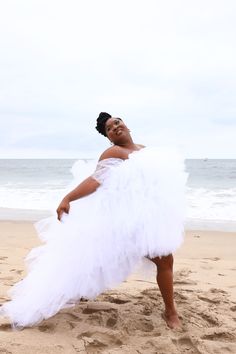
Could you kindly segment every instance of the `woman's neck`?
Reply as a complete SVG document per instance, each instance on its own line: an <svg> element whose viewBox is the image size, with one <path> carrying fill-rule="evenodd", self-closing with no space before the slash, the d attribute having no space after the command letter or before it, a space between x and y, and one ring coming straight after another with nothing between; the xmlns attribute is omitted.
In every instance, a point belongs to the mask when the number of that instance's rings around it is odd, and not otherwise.
<svg viewBox="0 0 236 354"><path fill-rule="evenodd" d="M135 143L133 141L131 135L129 138L124 141L119 143L119 146L127 149L133 149L137 147Z"/></svg>
<svg viewBox="0 0 236 354"><path fill-rule="evenodd" d="M121 144L117 145L120 146L120 147L130 151L138 150L139 149L137 145L137 143L136 145L133 141L132 143L130 142L128 143Z"/></svg>

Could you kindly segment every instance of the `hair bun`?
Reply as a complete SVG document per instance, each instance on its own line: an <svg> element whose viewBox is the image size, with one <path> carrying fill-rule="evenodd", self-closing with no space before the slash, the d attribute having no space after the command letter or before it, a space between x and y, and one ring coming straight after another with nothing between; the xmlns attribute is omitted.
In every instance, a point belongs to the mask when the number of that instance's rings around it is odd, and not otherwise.
<svg viewBox="0 0 236 354"><path fill-rule="evenodd" d="M105 112L100 112L99 116L97 120L97 121L101 119L107 119L112 117L109 113Z"/></svg>
<svg viewBox="0 0 236 354"><path fill-rule="evenodd" d="M100 113L97 119L97 124L96 128L99 133L105 136L106 136L105 125L106 121L110 118L112 117L109 113L105 112L100 112Z"/></svg>

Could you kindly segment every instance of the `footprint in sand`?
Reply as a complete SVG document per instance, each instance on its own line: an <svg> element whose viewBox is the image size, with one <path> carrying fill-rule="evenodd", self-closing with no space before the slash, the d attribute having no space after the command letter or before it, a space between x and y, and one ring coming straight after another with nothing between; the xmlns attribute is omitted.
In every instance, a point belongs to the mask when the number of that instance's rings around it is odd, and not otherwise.
<svg viewBox="0 0 236 354"><path fill-rule="evenodd" d="M208 312L204 312L206 313L201 313L201 315L202 319L206 321L210 326L220 326L221 324L217 318L210 313Z"/></svg>
<svg viewBox="0 0 236 354"><path fill-rule="evenodd" d="M112 311L108 313L106 312L99 312L89 315L86 321L88 323L96 326L97 325L102 326L100 327L112 328L112 329L116 328L116 326L118 319L118 312Z"/></svg>
<svg viewBox="0 0 236 354"><path fill-rule="evenodd" d="M108 302L120 305L128 303L131 301L127 296L113 296L105 295L107 296L103 297L103 300Z"/></svg>
<svg viewBox="0 0 236 354"><path fill-rule="evenodd" d="M138 327L137 329L143 332L150 332L154 330L154 326L152 320L148 318L141 318L138 323Z"/></svg>
<svg viewBox="0 0 236 354"><path fill-rule="evenodd" d="M110 328L114 328L116 326L118 319L118 309L116 304L114 304L103 302L96 302L92 303L88 303L86 307L83 306L82 311L82 315L88 315L88 317L84 318L85 322L89 323L91 325L98 325L104 327Z"/></svg>
<svg viewBox="0 0 236 354"><path fill-rule="evenodd" d="M97 330L95 331L87 331L80 334L77 338L83 340L86 351L86 352L90 353L98 353L103 349L104 349L109 346L109 349L113 347L122 346L123 342L121 338L121 334L117 333L113 333L108 330L99 332Z"/></svg>
<svg viewBox="0 0 236 354"><path fill-rule="evenodd" d="M198 297L199 299L208 303L215 304L219 304L221 301L221 299L216 297L214 298L210 298L202 295L198 295Z"/></svg>
<svg viewBox="0 0 236 354"><path fill-rule="evenodd" d="M117 311L117 309L112 306L111 305L106 303L102 303L94 302L95 303L90 303L83 309L82 313L85 314L92 314L98 312L106 312Z"/></svg>
<svg viewBox="0 0 236 354"><path fill-rule="evenodd" d="M181 353L186 353L186 352L190 354L201 354L203 353L199 351L197 347L197 344L194 344L194 341L189 337L191 336L186 336L176 339L172 339L173 344L174 344L179 348Z"/></svg>
<svg viewBox="0 0 236 354"><path fill-rule="evenodd" d="M210 331L202 336L201 335L201 339L215 341L222 341L231 342L235 342L236 338L235 337L235 333L232 332L228 329L230 328L222 329L215 329L214 327L214 329Z"/></svg>
<svg viewBox="0 0 236 354"><path fill-rule="evenodd" d="M55 325L51 323L47 324L40 325L38 326L38 330L42 332L53 332L55 328Z"/></svg>
<svg viewBox="0 0 236 354"><path fill-rule="evenodd" d="M147 296L148 298L156 301L158 297L159 295L160 297L159 291L158 293L158 288L156 287L154 288L146 289L141 292L141 294ZM143 298L143 302L145 302L145 298Z"/></svg>
<svg viewBox="0 0 236 354"><path fill-rule="evenodd" d="M176 271L174 274L174 285L197 285L197 282L189 279L187 279L191 273L195 273L193 271L183 268L185 269L179 270L181 271Z"/></svg>
<svg viewBox="0 0 236 354"><path fill-rule="evenodd" d="M55 327L62 321L66 323L69 327L71 330L77 327L79 322L83 321L83 319L80 313L75 313L74 310L72 314L72 312L66 312L69 310L62 310L58 315L58 321ZM61 318L60 319L60 314L63 317Z"/></svg>
<svg viewBox="0 0 236 354"><path fill-rule="evenodd" d="M127 299L116 298L112 298L110 301L112 303L119 304L119 305L128 303L131 301Z"/></svg>
<svg viewBox="0 0 236 354"><path fill-rule="evenodd" d="M12 331L12 328L10 324L6 323L2 324L0 324L0 331ZM1 354L1 350L0 352Z"/></svg>
<svg viewBox="0 0 236 354"><path fill-rule="evenodd" d="M215 288L211 288L210 291L211 293L215 293L219 294L219 293L223 294L227 294L227 292L221 289Z"/></svg>
<svg viewBox="0 0 236 354"><path fill-rule="evenodd" d="M112 328L117 324L118 316L118 314L119 313L115 312L111 314L111 316L107 319L106 324L107 327Z"/></svg>
<svg viewBox="0 0 236 354"><path fill-rule="evenodd" d="M175 300L179 303L186 303L189 299L187 296L178 291L176 291L174 292Z"/></svg>

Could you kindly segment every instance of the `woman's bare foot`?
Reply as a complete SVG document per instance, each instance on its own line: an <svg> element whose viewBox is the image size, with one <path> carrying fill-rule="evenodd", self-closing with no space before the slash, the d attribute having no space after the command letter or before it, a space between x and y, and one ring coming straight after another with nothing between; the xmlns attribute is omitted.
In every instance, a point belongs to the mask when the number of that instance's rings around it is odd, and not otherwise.
<svg viewBox="0 0 236 354"><path fill-rule="evenodd" d="M181 327L181 323L179 318L177 312L167 313L168 312L163 312L162 315L163 318L167 324L169 328L174 329L180 328Z"/></svg>

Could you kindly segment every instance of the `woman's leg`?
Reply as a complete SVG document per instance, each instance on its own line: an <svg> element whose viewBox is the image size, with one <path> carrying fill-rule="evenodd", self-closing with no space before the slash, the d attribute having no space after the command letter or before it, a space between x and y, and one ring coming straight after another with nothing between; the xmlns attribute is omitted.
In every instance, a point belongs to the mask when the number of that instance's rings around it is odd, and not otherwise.
<svg viewBox="0 0 236 354"><path fill-rule="evenodd" d="M173 285L173 256L171 253L170 255L161 257L156 257L150 260L155 263L157 267L157 277L156 277L158 285L164 301L165 307L165 311L163 316L167 324L170 328L176 328L180 326L180 322L175 306L174 302Z"/></svg>

